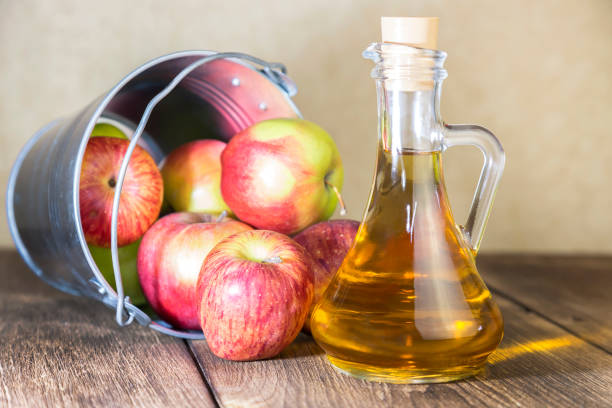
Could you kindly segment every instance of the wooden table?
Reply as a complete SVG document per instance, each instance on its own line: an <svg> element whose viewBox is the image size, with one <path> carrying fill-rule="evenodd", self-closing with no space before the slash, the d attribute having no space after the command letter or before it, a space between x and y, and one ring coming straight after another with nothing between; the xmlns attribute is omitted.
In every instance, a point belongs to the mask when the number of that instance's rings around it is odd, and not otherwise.
<svg viewBox="0 0 612 408"><path fill-rule="evenodd" d="M577 256L483 255L479 258L479 268L501 309L505 319L505 337L499 349L492 355L487 371L473 379L447 384L425 385L395 385L365 382L338 373L327 363L323 353L308 336L302 335L276 359L253 362L229 362L217 358L210 353L204 341L186 341L166 336L136 325L125 328L116 327L113 312L95 301L64 294L48 286L33 275L13 250L0 251L0 407L73 406L222 407L411 407L513 406L612 407L612 257Z"/></svg>

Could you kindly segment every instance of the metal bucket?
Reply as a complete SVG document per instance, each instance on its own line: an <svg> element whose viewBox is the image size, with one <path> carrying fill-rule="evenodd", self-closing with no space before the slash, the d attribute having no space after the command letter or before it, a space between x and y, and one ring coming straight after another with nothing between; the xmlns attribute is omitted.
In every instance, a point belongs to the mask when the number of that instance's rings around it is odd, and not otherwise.
<svg viewBox="0 0 612 408"><path fill-rule="evenodd" d="M136 144L142 145L159 164L168 153L183 143L196 139L213 138L227 141L236 133L261 120L279 117L301 116L291 99L297 88L286 75L283 65L263 61L245 54L204 51L188 51L166 55L146 63L129 74L107 93L98 98L76 115L51 122L37 132L22 149L11 171L7 193L7 211L9 227L17 249L29 267L45 282L65 292L91 297L116 310L116 320L122 327L133 320L167 334L187 338L202 338L201 332L175 329L132 304L124 297L118 261L116 239L116 218L123 179L132 150ZM92 257L85 240L79 213L79 185L82 159L90 135L95 125L101 122L116 124L131 140L118 179L113 212L111 247L117 291L104 279Z"/></svg>

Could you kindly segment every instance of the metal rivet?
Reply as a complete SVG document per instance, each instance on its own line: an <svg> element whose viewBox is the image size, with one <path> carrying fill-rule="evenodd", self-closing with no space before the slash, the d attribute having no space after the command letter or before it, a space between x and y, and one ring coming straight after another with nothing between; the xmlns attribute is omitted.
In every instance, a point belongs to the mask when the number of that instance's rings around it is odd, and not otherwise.
<svg viewBox="0 0 612 408"><path fill-rule="evenodd" d="M240 79L238 78L233 78L231 82L233 86L239 86L240 84Z"/></svg>
<svg viewBox="0 0 612 408"><path fill-rule="evenodd" d="M265 111L269 108L268 107L266 103L265 102L261 102L259 105L259 109Z"/></svg>

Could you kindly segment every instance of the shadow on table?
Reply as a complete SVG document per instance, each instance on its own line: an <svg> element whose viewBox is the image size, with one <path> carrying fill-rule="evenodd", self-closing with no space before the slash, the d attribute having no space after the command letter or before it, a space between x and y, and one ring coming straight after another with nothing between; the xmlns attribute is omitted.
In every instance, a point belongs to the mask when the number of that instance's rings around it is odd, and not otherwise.
<svg viewBox="0 0 612 408"><path fill-rule="evenodd" d="M323 355L324 351L316 344L311 336L304 333L300 333L296 339L287 347L274 359L290 359L301 358L316 355Z"/></svg>

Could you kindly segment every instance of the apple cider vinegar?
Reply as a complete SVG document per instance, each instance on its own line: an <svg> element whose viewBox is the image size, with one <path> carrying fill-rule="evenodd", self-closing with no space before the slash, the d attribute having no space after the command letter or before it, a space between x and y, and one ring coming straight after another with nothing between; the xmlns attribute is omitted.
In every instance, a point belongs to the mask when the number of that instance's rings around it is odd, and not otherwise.
<svg viewBox="0 0 612 408"><path fill-rule="evenodd" d="M340 369L359 377L390 382L437 382L453 380L472 375L481 369L487 357L499 345L503 330L502 316L476 270L472 253L463 241L462 234L453 219L443 185L440 152L415 152L393 155L380 148L376 180L368 209L354 244L314 312L311 323L313 333L319 345L327 352L329 360Z"/></svg>
<svg viewBox="0 0 612 408"><path fill-rule="evenodd" d="M372 43L362 55L376 63L371 75L376 79L378 102L378 151L376 171L367 208L354 242L342 264L313 310L310 325L313 337L326 353L330 362L341 371L368 380L398 383L426 383L451 381L475 375L485 366L488 355L495 350L503 337L503 321L499 310L476 269L475 260L505 161L504 152L495 136L482 127L471 125L448 125L441 119L439 106L442 81L447 74L443 67L446 53L435 49L438 19L434 18L382 18L383 43ZM454 220L446 193L442 168L442 152L447 148L460 145L477 146L485 156L484 164L467 220L461 228Z"/></svg>

